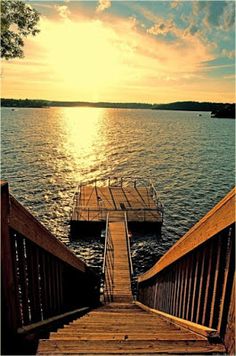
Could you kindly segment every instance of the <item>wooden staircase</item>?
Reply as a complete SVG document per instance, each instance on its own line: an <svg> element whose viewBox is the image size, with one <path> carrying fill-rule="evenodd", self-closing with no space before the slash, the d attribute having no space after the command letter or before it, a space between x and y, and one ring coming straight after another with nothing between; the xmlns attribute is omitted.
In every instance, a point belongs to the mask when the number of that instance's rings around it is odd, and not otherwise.
<svg viewBox="0 0 236 356"><path fill-rule="evenodd" d="M96 309L60 329L56 332L52 332L48 340L40 340L38 351L39 355L47 354L54 355L58 354L63 355L71 354L104 355L123 354L130 355L177 354L202 354L225 353L225 347L221 344L210 343L206 337L197 334L170 322L166 319L153 313L145 311L133 303L112 303Z"/></svg>
<svg viewBox="0 0 236 356"><path fill-rule="evenodd" d="M108 226L113 252L114 263L106 268L112 269L111 274L113 275L111 293L112 302L91 311L83 317L75 320L57 331L51 333L49 339L40 341L38 349L38 354L48 354L52 355L57 354L63 355L70 354L104 355L121 354L131 355L172 354L201 354L224 353L225 349L223 345L210 343L206 337L181 327L162 316L155 314L149 310L145 310L133 301L131 286L129 259L129 253L126 239L128 238L124 221L118 221L112 216Z"/></svg>

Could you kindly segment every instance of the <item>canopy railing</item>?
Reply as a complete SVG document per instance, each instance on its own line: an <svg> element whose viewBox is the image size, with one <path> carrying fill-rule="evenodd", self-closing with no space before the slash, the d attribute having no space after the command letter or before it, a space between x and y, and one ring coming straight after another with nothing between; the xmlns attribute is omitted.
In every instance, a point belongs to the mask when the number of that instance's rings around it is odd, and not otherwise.
<svg viewBox="0 0 236 356"><path fill-rule="evenodd" d="M233 291L233 287L235 264L234 253L235 255L235 192L233 189L228 195L174 245L152 268L138 278L138 300L142 303L168 316L173 316L180 320L189 322L188 326L194 324L197 330L209 331L211 335L217 335L224 339L229 326L227 322L229 313L231 296Z"/></svg>
<svg viewBox="0 0 236 356"><path fill-rule="evenodd" d="M93 271L89 268L41 224L15 199L8 193L8 183L1 182L1 227L2 231L1 246L2 290L2 310L3 314L2 331L4 328L4 341L6 350L14 346L14 340L18 334L32 333L49 323L77 312L82 308L95 306L99 301L99 279Z"/></svg>

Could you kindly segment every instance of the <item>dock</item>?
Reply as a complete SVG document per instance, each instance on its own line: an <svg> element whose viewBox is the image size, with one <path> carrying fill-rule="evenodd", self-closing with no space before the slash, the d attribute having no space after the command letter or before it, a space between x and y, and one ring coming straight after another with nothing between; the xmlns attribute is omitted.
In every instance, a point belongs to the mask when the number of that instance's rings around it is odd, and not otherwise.
<svg viewBox="0 0 236 356"><path fill-rule="evenodd" d="M111 178L104 180L95 180L91 182L79 184L78 189L74 197L73 204L73 209L70 223L72 235L77 232L90 233L96 232L105 227L106 218L108 213L112 213L113 219L121 220L125 211L129 225L132 227L138 226L139 229L141 226L150 227L159 230L163 221L163 207L158 197L157 191L151 181L146 181L139 179L134 179L127 177Z"/></svg>

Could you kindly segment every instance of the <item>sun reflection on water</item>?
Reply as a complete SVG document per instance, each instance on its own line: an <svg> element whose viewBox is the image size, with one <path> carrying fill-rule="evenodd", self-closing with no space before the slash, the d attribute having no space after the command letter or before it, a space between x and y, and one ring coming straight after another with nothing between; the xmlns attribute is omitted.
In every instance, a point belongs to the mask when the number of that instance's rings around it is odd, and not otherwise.
<svg viewBox="0 0 236 356"><path fill-rule="evenodd" d="M101 155L101 141L104 139L101 134L101 130L104 114L104 109L100 108L87 108L83 107L81 108L65 108L62 113L63 123L66 135L66 139L64 143L66 152L72 159L76 171L75 173L77 180L79 172L86 169L89 172L93 167L97 160L97 154Z"/></svg>

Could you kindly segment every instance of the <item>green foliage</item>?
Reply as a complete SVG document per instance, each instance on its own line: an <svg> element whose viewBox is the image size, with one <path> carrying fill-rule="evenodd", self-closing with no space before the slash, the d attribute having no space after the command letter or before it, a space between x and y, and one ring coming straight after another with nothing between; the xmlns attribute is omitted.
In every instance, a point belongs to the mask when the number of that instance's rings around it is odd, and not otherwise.
<svg viewBox="0 0 236 356"><path fill-rule="evenodd" d="M23 39L29 35L35 36L39 31L37 24L39 20L39 13L29 5L20 0L2 0L1 3L1 57L6 59L19 58L23 57L23 49L24 43Z"/></svg>

